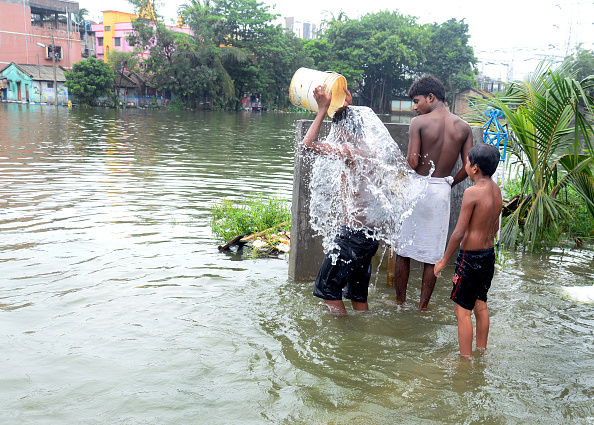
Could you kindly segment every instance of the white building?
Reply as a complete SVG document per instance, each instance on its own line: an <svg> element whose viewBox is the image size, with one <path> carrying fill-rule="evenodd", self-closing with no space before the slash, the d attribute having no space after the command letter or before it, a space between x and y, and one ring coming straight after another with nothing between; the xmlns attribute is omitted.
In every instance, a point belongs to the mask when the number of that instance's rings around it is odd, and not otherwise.
<svg viewBox="0 0 594 425"><path fill-rule="evenodd" d="M317 24L309 21L299 21L294 18L296 17L285 17L285 28L290 30L299 38L307 40L314 39L318 39L318 34L319 28Z"/></svg>

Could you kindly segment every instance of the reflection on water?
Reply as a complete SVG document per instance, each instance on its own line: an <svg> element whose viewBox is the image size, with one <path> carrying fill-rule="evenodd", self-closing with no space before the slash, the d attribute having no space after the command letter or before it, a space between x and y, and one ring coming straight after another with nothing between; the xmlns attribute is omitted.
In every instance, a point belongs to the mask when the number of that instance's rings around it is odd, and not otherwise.
<svg viewBox="0 0 594 425"><path fill-rule="evenodd" d="M561 286L592 285L592 250L554 250L539 254L513 254L495 276L489 300L491 323L488 354L468 363L460 362L449 280L439 280L428 312L418 313L414 306L397 309L393 289L385 287L385 274L371 280L370 313L338 318L328 315L320 301L311 295L313 283L296 284L288 280L285 259L253 260L219 254L209 226L209 207L214 200L254 192L290 197L295 115L144 111L59 110L57 117L54 108L0 104L0 262L2 269L0 292L0 415L3 424L226 423L439 424L594 423L594 306L563 300ZM411 300L418 298L419 287L412 284ZM410 280L420 282L420 270Z"/></svg>

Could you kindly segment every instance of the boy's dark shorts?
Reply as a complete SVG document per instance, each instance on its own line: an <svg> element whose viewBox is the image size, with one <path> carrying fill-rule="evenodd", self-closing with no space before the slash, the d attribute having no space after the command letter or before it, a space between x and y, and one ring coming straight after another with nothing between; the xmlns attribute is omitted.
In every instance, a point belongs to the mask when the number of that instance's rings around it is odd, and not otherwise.
<svg viewBox="0 0 594 425"><path fill-rule="evenodd" d="M490 287L494 272L495 256L494 247L481 250L460 250L459 254L456 261L456 268L453 280L453 289L451 295L452 300L465 309L470 310L474 308L476 300L487 301L487 293Z"/></svg>
<svg viewBox="0 0 594 425"><path fill-rule="evenodd" d="M342 300L343 297L356 302L367 302L368 286L371 275L371 261L377 250L379 245L378 241L368 237L369 231L357 230L343 226L334 241L341 248L335 248L326 255L316 278L313 295L326 300ZM338 255L336 262L333 266L331 255Z"/></svg>

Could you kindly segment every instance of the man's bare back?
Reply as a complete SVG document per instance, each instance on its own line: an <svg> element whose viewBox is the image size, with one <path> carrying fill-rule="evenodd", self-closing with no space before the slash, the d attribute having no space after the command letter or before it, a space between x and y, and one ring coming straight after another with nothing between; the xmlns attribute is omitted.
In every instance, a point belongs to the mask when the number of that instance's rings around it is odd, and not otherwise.
<svg viewBox="0 0 594 425"><path fill-rule="evenodd" d="M429 175L433 164L435 167L432 177L445 177L450 175L460 154L464 162L473 143L472 132L468 123L457 116L449 112L442 102L432 103L431 95L426 98L422 96L415 96L413 100L419 116L412 119L409 131L409 142L407 159L409 164L418 174ZM454 185L466 178L466 173L463 166L454 177Z"/></svg>
<svg viewBox="0 0 594 425"><path fill-rule="evenodd" d="M415 80L411 86L408 93L413 102L414 109L419 116L411 120L409 131L409 140L407 162L419 175L428 176L434 166L432 184L427 186L426 197L416 205L412 215L403 225L401 236L410 239L412 243L397 248L395 264L395 283L398 304L403 304L406 300L406 292L410 270L410 258L424 262L419 310L427 308L436 280L433 270L435 262L441 257L446 242L450 205L450 187L463 181L467 176L465 168L468 152L473 146L472 131L467 123L450 112L445 105L445 87L435 76L426 75ZM458 159L460 154L464 165L457 171L451 184L449 178ZM438 214L441 220L432 219L432 214ZM418 225L419 233L414 233Z"/></svg>

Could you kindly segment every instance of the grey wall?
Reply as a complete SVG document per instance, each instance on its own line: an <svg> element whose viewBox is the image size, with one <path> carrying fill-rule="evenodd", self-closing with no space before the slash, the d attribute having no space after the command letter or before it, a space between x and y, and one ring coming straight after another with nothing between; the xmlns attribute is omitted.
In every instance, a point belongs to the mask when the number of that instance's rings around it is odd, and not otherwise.
<svg viewBox="0 0 594 425"><path fill-rule="evenodd" d="M312 161L306 160L312 153L302 148L300 144L305 134L313 122L309 120L301 120L297 122L295 145L295 160L292 205L291 236L291 248L289 256L289 276L295 280L314 280L316 276L324 256L320 237L314 237L310 226L309 207L309 182ZM464 190L471 184L468 179L453 188L448 239L455 227L460 209ZM408 144L408 124L385 123L386 127L401 150L406 155ZM475 144L482 141L482 127L473 127L472 131ZM323 124L320 134L320 138L326 137L330 128L330 122L326 120ZM460 157L452 174L458 171L462 165ZM377 256L382 255L384 250L380 249Z"/></svg>

